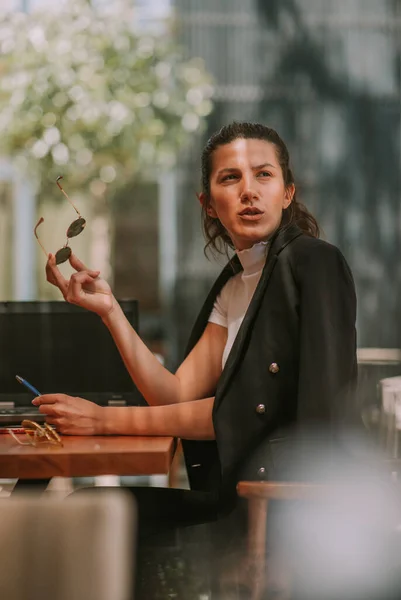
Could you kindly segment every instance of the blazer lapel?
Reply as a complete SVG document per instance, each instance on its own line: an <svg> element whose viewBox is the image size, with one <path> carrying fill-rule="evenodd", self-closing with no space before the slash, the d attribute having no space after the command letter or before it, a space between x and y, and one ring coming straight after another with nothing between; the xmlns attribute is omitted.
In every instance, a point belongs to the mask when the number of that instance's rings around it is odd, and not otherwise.
<svg viewBox="0 0 401 600"><path fill-rule="evenodd" d="M272 240L267 259L260 279L242 323L228 357L216 390L214 410L217 409L223 397L229 383L237 367L242 355L242 350L251 326L256 316L266 289L280 253L289 243L302 234L302 230L296 225L293 225L281 230L280 229Z"/></svg>

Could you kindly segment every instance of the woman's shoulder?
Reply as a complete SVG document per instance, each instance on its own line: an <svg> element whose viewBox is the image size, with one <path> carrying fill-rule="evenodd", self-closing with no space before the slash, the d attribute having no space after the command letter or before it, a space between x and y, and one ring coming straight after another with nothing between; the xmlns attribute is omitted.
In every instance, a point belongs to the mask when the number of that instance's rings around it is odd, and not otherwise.
<svg viewBox="0 0 401 600"><path fill-rule="evenodd" d="M241 282L241 279L242 271L233 274L224 285L219 293L228 296L234 293L237 287Z"/></svg>
<svg viewBox="0 0 401 600"><path fill-rule="evenodd" d="M290 246L289 259L291 264L298 269L308 268L321 269L344 269L350 273L351 271L346 259L340 249L335 245L327 241L304 234L296 238Z"/></svg>
<svg viewBox="0 0 401 600"><path fill-rule="evenodd" d="M232 295L236 293L237 286L241 279L241 275L242 271L236 272L233 270L231 275L221 286L217 292L216 297L220 302L227 303Z"/></svg>
<svg viewBox="0 0 401 600"><path fill-rule="evenodd" d="M292 246L294 256L303 257L328 257L333 256L344 257L340 249L335 245L320 238L313 237L306 234L302 234L296 238L291 246Z"/></svg>

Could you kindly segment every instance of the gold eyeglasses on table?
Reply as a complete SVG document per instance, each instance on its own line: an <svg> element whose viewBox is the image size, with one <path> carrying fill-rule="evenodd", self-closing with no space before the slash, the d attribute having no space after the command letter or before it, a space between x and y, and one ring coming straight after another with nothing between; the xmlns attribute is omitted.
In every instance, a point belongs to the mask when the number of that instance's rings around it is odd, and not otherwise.
<svg viewBox="0 0 401 600"><path fill-rule="evenodd" d="M42 426L34 421L28 420L23 420L21 425L26 441L21 441L18 436L22 434L20 433L16 434L11 427L7 430L13 438L21 445L29 445L38 446L44 444L50 444L58 446L63 446L62 441L56 430L46 423Z"/></svg>
<svg viewBox="0 0 401 600"><path fill-rule="evenodd" d="M59 176L56 181L56 184L72 206L78 215L78 219L77 219L71 223L66 233L67 237L66 244L55 253L56 264L61 264L68 260L72 252L68 244L69 243L69 239L78 235L82 232L86 224L86 220L81 215L79 211L64 190L60 183L62 176ZM37 233L37 230L40 224L44 222L44 218L41 217L35 227L34 232L36 238L47 258L48 254L43 245Z"/></svg>

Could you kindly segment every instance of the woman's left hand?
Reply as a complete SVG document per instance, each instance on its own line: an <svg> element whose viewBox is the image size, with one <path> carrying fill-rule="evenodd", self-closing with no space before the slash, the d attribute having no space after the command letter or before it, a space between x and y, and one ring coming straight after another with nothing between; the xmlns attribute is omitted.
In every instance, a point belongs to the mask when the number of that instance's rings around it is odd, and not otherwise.
<svg viewBox="0 0 401 600"><path fill-rule="evenodd" d="M63 394L47 394L35 398L32 402L34 405L39 407L39 412L46 415L46 422L51 425L55 426L57 431L62 434L73 435L98 435L103 433L102 420L103 415L101 407L94 403L79 397L74 397Z"/></svg>

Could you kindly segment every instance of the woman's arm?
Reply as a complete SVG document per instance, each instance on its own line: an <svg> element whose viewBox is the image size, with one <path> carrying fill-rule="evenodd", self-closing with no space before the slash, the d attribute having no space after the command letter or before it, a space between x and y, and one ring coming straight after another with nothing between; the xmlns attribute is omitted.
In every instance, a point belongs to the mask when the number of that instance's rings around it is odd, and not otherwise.
<svg viewBox="0 0 401 600"><path fill-rule="evenodd" d="M175 374L171 373L164 367L147 347L128 322L121 308L117 304L113 311L103 320L110 332L115 342L127 369L139 390L150 405L164 405L195 400L213 395L222 370L222 356L227 337L227 328L213 323L208 323L202 336L194 348L181 365Z"/></svg>
<svg viewBox="0 0 401 600"><path fill-rule="evenodd" d="M73 254L70 259L71 265L78 271L68 280L64 278L55 263L54 256L49 258L46 268L48 281L59 288L67 301L97 313L108 328L118 348L126 367L139 390L150 405L162 405L185 402L213 396L222 368L222 356L227 337L227 328L209 322L201 338L174 375L162 366L131 326L107 284L98 277L98 272L89 271Z"/></svg>
<svg viewBox="0 0 401 600"><path fill-rule="evenodd" d="M163 406L145 407L129 407L125 412L118 408L110 407L104 408L103 429L102 434L113 434L169 436L195 440L208 440L215 439L215 435L212 420L212 413L214 397L210 397L188 403L183 403Z"/></svg>
<svg viewBox="0 0 401 600"><path fill-rule="evenodd" d="M299 367L298 418L307 422L320 422L328 426L353 420L355 405L352 396L355 387L357 371L356 356L356 298L352 274L344 258L338 249L328 244L322 244L307 256L301 258L298 270L300 289L300 356Z"/></svg>
<svg viewBox="0 0 401 600"><path fill-rule="evenodd" d="M215 435L212 421L213 397L197 400L193 402L151 407L102 407L81 398L73 397L62 394L47 394L34 399L33 404L39 407L39 411L46 416L46 421L55 426L60 433L70 435L101 435L110 434L151 436L172 436L186 439L201 440L215 439Z"/></svg>

